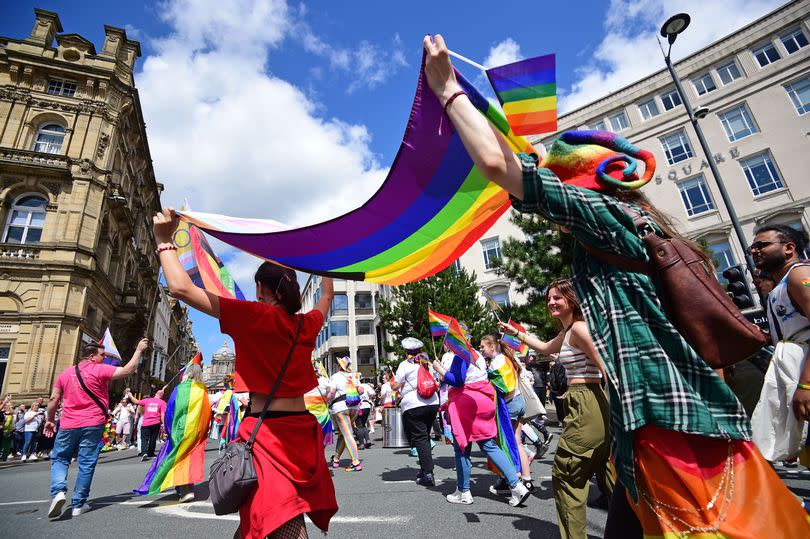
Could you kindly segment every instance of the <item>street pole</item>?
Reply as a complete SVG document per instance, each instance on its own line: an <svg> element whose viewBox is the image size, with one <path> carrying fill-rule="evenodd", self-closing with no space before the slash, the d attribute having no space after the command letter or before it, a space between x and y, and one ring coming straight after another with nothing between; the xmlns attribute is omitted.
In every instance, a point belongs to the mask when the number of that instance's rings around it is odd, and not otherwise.
<svg viewBox="0 0 810 539"><path fill-rule="evenodd" d="M752 277L755 275L754 271L755 267L752 256L748 250L748 244L731 201L713 157L713 155L706 141L701 128L688 99L678 76L671 61L669 52L664 55L667 67L674 82L678 93L695 131L712 173L714 177L722 199L728 213L739 242L743 250L746 262L749 272Z"/></svg>

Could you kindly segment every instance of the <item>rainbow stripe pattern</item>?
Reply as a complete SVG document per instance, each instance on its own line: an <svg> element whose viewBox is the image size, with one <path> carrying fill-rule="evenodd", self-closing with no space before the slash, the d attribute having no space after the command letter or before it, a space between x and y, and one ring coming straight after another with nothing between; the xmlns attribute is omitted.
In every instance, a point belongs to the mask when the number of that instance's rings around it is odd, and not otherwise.
<svg viewBox="0 0 810 539"><path fill-rule="evenodd" d="M517 385L517 374L511 361L504 355L502 354L493 360L493 364L496 360L503 359L502 363L498 360L498 367L488 371L488 376L489 380L499 393L506 394L513 392Z"/></svg>
<svg viewBox="0 0 810 539"><path fill-rule="evenodd" d="M473 350L468 341L463 330L456 319L451 316L444 342L456 355L470 363L474 364L477 356L477 351Z"/></svg>
<svg viewBox="0 0 810 539"><path fill-rule="evenodd" d="M157 459L153 461L140 487L133 492L140 495L153 495L175 486L199 483L205 479L204 453L208 430L211 418L211 409L205 384L191 380L186 380L177 386L170 397L165 414L165 422L168 437L161 449Z"/></svg>
<svg viewBox="0 0 810 539"><path fill-rule="evenodd" d="M428 317L430 332L432 337L442 337L447 333L447 329L453 317L428 310Z"/></svg>
<svg viewBox="0 0 810 539"><path fill-rule="evenodd" d="M503 333L501 339L501 343L516 351L519 355L524 356L528 353L529 347L526 343L522 342L518 337ZM525 328L519 324L511 320L507 323L525 334L526 332Z"/></svg>
<svg viewBox="0 0 810 539"><path fill-rule="evenodd" d="M324 439L324 445L331 445L334 441L334 429L328 409L328 404L318 390L318 394L305 394L304 399L306 408L317 420L321 427Z"/></svg>
<svg viewBox="0 0 810 539"><path fill-rule="evenodd" d="M173 240L178 249L178 256L184 268L196 286L203 288L222 297L241 299L245 299L241 290L223 263L210 246L207 240L198 227L186 222L181 221L173 236Z"/></svg>
<svg viewBox="0 0 810 539"><path fill-rule="evenodd" d="M412 109L401 146L387 177L378 191L359 208L332 220L296 229L286 229L277 222L258 219L244 219L190 212L178 212L182 220L195 225L228 244L271 262L308 273L346 279L397 285L422 279L446 268L477 241L510 206L507 193L484 177L475 166L455 129L439 129L443 113L441 104L427 85L423 61ZM490 104L466 79L457 74L471 101L505 137L514 151L537 153L525 138L515 135L497 105Z"/></svg>
<svg viewBox="0 0 810 539"><path fill-rule="evenodd" d="M487 76L500 102L509 124L516 135L525 135L549 133L557 131L556 63L554 53L487 69Z"/></svg>

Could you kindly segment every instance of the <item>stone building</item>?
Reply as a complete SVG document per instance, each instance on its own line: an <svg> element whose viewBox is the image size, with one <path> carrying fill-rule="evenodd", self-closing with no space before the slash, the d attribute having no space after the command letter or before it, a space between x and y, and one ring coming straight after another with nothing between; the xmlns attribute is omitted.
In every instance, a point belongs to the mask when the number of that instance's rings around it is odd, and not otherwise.
<svg viewBox="0 0 810 539"><path fill-rule="evenodd" d="M2 393L24 398L48 393L58 372L74 363L83 341L98 340L108 325L124 358L130 357L139 338L153 334L150 319L158 295L157 280L158 267L151 230L151 215L161 207L159 197L163 186L155 180L133 69L140 52L139 42L128 39L125 30L105 25L105 40L100 51L81 35L64 33L57 13L36 9L32 33L23 39L0 37L0 274L0 379ZM131 381L135 391L139 382Z"/></svg>
<svg viewBox="0 0 810 539"><path fill-rule="evenodd" d="M211 363L205 365L203 375L205 383L210 393L213 393L224 388L223 379L226 375L234 371L235 359L235 354L230 348L226 340L220 349L213 354Z"/></svg>

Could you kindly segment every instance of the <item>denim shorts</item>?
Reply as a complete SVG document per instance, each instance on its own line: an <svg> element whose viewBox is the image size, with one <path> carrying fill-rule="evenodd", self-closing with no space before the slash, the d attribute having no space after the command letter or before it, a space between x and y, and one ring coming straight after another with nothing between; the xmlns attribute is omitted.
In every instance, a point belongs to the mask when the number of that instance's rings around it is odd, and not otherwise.
<svg viewBox="0 0 810 539"><path fill-rule="evenodd" d="M507 407L509 412L510 418L513 421L517 420L525 416L525 401L521 394L517 393L513 398L513 399L507 402Z"/></svg>

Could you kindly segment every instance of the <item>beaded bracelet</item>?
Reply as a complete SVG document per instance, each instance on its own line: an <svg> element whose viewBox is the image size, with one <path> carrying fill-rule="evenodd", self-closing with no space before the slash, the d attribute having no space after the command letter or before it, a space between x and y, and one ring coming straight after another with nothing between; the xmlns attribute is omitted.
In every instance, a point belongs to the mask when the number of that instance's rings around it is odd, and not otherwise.
<svg viewBox="0 0 810 539"><path fill-rule="evenodd" d="M443 113L446 114L449 107L454 100L458 97L462 95L466 95L466 92L464 90L460 90L451 95L451 96L446 102L443 108Z"/></svg>
<svg viewBox="0 0 810 539"><path fill-rule="evenodd" d="M177 246L172 244L173 245L164 245L159 247L155 250L155 254L159 256L161 252L172 250L177 251Z"/></svg>

